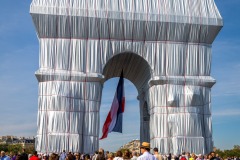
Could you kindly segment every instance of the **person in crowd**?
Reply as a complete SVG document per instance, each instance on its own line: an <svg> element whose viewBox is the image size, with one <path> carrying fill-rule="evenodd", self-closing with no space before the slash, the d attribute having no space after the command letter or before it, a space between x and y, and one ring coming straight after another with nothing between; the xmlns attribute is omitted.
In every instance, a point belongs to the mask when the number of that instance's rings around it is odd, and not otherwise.
<svg viewBox="0 0 240 160"><path fill-rule="evenodd" d="M13 156L12 152L10 152L8 156L9 156L10 160L12 160Z"/></svg>
<svg viewBox="0 0 240 160"><path fill-rule="evenodd" d="M217 158L215 152L211 152L210 154L211 156L210 160L220 160L218 157Z"/></svg>
<svg viewBox="0 0 240 160"><path fill-rule="evenodd" d="M106 151L105 155L105 159L107 160L108 158L109 151Z"/></svg>
<svg viewBox="0 0 240 160"><path fill-rule="evenodd" d="M196 159L197 160L203 160L203 158L202 154L199 154Z"/></svg>
<svg viewBox="0 0 240 160"><path fill-rule="evenodd" d="M30 160L40 160L40 158L38 158L38 156L37 151L34 151L33 154L33 156L31 156Z"/></svg>
<svg viewBox="0 0 240 160"><path fill-rule="evenodd" d="M102 148L100 148L98 152L98 155L96 160L105 160L104 149Z"/></svg>
<svg viewBox="0 0 240 160"><path fill-rule="evenodd" d="M59 160L59 155L55 153L53 153L49 156L49 160Z"/></svg>
<svg viewBox="0 0 240 160"><path fill-rule="evenodd" d="M145 159L150 160L156 160L156 158L151 154L150 153L150 143L146 142L142 142L142 146L141 144L140 148L142 155L137 158L137 160L147 160Z"/></svg>
<svg viewBox="0 0 240 160"><path fill-rule="evenodd" d="M167 160L167 155L163 155L162 158L163 156L163 160Z"/></svg>
<svg viewBox="0 0 240 160"><path fill-rule="evenodd" d="M206 153L204 156L203 154L203 160L207 160L208 156Z"/></svg>
<svg viewBox="0 0 240 160"><path fill-rule="evenodd" d="M42 158L42 160L48 160L48 158L47 154L44 154Z"/></svg>
<svg viewBox="0 0 240 160"><path fill-rule="evenodd" d="M239 157L235 156L234 155L234 160L239 160Z"/></svg>
<svg viewBox="0 0 240 160"><path fill-rule="evenodd" d="M17 154L18 156L17 152L15 152L12 158L12 160L16 160Z"/></svg>
<svg viewBox="0 0 240 160"><path fill-rule="evenodd" d="M90 156L91 155L87 154L84 156L84 160L90 160Z"/></svg>
<svg viewBox="0 0 240 160"><path fill-rule="evenodd" d="M132 157L131 160L137 160L137 156L138 158L137 153L137 152L133 151L132 153Z"/></svg>
<svg viewBox="0 0 240 160"><path fill-rule="evenodd" d="M6 156L6 153L3 151L1 151L1 156L0 160L10 160L10 157Z"/></svg>
<svg viewBox="0 0 240 160"><path fill-rule="evenodd" d="M113 160L123 160L123 156L122 158L123 155L121 151L117 151L116 156Z"/></svg>
<svg viewBox="0 0 240 160"><path fill-rule="evenodd" d="M185 151L184 153L183 151L180 157L180 160L187 160L186 155Z"/></svg>
<svg viewBox="0 0 240 160"><path fill-rule="evenodd" d="M92 158L92 160L96 160L98 155L98 151L95 151L95 153Z"/></svg>
<svg viewBox="0 0 240 160"><path fill-rule="evenodd" d="M167 160L171 160L172 158L172 156L170 152L167 157Z"/></svg>
<svg viewBox="0 0 240 160"><path fill-rule="evenodd" d="M68 153L66 159L67 160L74 160L74 156L70 153Z"/></svg>
<svg viewBox="0 0 240 160"><path fill-rule="evenodd" d="M64 149L63 151L60 155L59 160L65 160L67 156L66 152L65 151Z"/></svg>
<svg viewBox="0 0 240 160"><path fill-rule="evenodd" d="M30 159L32 156L32 154L28 154L28 160L30 160Z"/></svg>
<svg viewBox="0 0 240 160"><path fill-rule="evenodd" d="M196 155L193 153L192 153L190 158L188 159L191 160L195 160L196 159Z"/></svg>
<svg viewBox="0 0 240 160"><path fill-rule="evenodd" d="M111 151L108 155L108 159L106 160L113 160L114 159L114 155Z"/></svg>
<svg viewBox="0 0 240 160"><path fill-rule="evenodd" d="M23 160L23 158L21 154L19 154L16 156L16 160Z"/></svg>
<svg viewBox="0 0 240 160"><path fill-rule="evenodd" d="M82 153L80 156L80 160L84 160L85 153Z"/></svg>
<svg viewBox="0 0 240 160"><path fill-rule="evenodd" d="M21 155L23 160L28 160L28 154L27 154L25 149L22 149L22 151Z"/></svg>
<svg viewBox="0 0 240 160"><path fill-rule="evenodd" d="M210 160L212 157L212 155L210 154L207 155L207 160Z"/></svg>
<svg viewBox="0 0 240 160"><path fill-rule="evenodd" d="M171 154L171 160L175 160L176 156Z"/></svg>
<svg viewBox="0 0 240 160"><path fill-rule="evenodd" d="M162 160L162 156L158 153L158 148L154 148L153 151L155 153L153 153L156 159L158 160Z"/></svg>
<svg viewBox="0 0 240 160"><path fill-rule="evenodd" d="M80 160L80 155L82 155L78 152L76 153L75 154L75 160Z"/></svg>
<svg viewBox="0 0 240 160"><path fill-rule="evenodd" d="M189 158L191 158L190 152L186 152L185 156L187 160L189 160Z"/></svg>
<svg viewBox="0 0 240 160"><path fill-rule="evenodd" d="M66 156L71 155L74 157L75 160L75 158L71 151L70 151L66 154L68 155Z"/></svg>
<svg viewBox="0 0 240 160"><path fill-rule="evenodd" d="M180 155L175 155L174 158L174 160L179 160Z"/></svg>
<svg viewBox="0 0 240 160"><path fill-rule="evenodd" d="M131 152L130 154L129 150L125 150L123 155L123 159L126 160L130 160L131 158Z"/></svg>

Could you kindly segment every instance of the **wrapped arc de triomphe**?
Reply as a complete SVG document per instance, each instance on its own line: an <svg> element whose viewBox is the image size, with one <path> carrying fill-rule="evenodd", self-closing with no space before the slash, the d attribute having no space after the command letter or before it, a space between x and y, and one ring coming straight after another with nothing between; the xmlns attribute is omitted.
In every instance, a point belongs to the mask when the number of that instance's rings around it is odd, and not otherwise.
<svg viewBox="0 0 240 160"><path fill-rule="evenodd" d="M44 153L59 152L63 150L75 152L93 153L99 146L99 114L103 84L108 79L120 76L122 69L125 77L137 87L140 110L140 141L150 141L152 147L158 147L161 154L170 153L176 154L185 151L197 153L206 153L212 150L213 145L212 134L211 105L211 88L216 81L210 76L211 66L211 50L212 44L223 24L222 19L215 4L214 0L32 0L30 10L37 33L40 45L39 70L35 72L39 83L38 116L38 129L36 139L36 151Z"/></svg>

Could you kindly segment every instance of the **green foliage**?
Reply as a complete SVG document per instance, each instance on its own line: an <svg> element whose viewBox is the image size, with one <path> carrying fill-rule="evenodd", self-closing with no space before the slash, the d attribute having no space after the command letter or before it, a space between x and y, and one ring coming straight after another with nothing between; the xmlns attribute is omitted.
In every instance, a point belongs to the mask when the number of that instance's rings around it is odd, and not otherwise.
<svg viewBox="0 0 240 160"><path fill-rule="evenodd" d="M224 155L224 152L219 149L218 149L215 151L217 155L218 154L220 157L224 157L225 153Z"/></svg>
<svg viewBox="0 0 240 160"><path fill-rule="evenodd" d="M8 147L8 151L13 153L17 153L22 151L22 145L18 144L9 144Z"/></svg>
<svg viewBox="0 0 240 160"><path fill-rule="evenodd" d="M35 147L33 146L29 146L31 147L28 147L24 150L26 150L26 153L31 154L33 154L35 150Z"/></svg>
<svg viewBox="0 0 240 160"><path fill-rule="evenodd" d="M123 153L125 153L125 151L129 151L130 150L126 148L122 148L119 150Z"/></svg>
<svg viewBox="0 0 240 160"><path fill-rule="evenodd" d="M0 144L0 151L3 151L8 152L8 145L6 144Z"/></svg>
<svg viewBox="0 0 240 160"><path fill-rule="evenodd" d="M10 152L15 153L21 153L22 151L22 145L20 144L0 144L0 151ZM26 153L31 154L35 151L35 148L32 146L25 148L26 152Z"/></svg>
<svg viewBox="0 0 240 160"><path fill-rule="evenodd" d="M240 145L235 145L234 144L233 149L239 149L240 151Z"/></svg>
<svg viewBox="0 0 240 160"><path fill-rule="evenodd" d="M238 145L234 145L233 149L229 150L223 150L223 151L219 149L216 150L216 153L220 155L219 156L223 158L232 157L237 156L235 157L240 157L240 146Z"/></svg>

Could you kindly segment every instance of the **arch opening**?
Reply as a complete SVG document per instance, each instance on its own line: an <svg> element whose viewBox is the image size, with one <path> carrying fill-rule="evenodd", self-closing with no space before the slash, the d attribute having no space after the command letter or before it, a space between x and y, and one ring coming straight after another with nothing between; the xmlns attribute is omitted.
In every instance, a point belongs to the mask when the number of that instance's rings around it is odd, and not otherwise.
<svg viewBox="0 0 240 160"><path fill-rule="evenodd" d="M152 73L151 68L146 60L140 56L134 53L130 52L123 52L125 53L120 53L114 56L110 59L108 61L104 67L103 72L104 78L105 76L104 81L106 81L109 79L116 77L120 77L121 71L123 71L123 76L134 84L137 89L139 94L148 88L148 81L150 80L151 76Z"/></svg>
<svg viewBox="0 0 240 160"><path fill-rule="evenodd" d="M115 152L116 151L123 146L131 141L138 142L140 138L140 113L139 102L136 97L137 97L138 93L136 88L131 81L130 81L126 79L124 80L125 92L125 110L123 114L122 124L122 133L114 132L109 133L107 137L108 138L102 139L104 140L99 140L99 147L105 149L105 151ZM99 111L100 119L99 137L103 136L102 135L102 128L107 117L109 111L110 111L115 92L116 92L116 87L118 83L119 78L112 78L105 81L104 86L102 92L101 106Z"/></svg>
<svg viewBox="0 0 240 160"><path fill-rule="evenodd" d="M128 141L123 141L119 144L124 145L124 142L128 142L134 139L130 139L132 138L137 135L138 136L134 138L140 138L140 141L150 141L150 135L149 126L150 116L148 112L148 106L145 95L143 94L148 88L148 81L150 80L152 72L150 67L148 63L145 59L138 55L134 53L128 52L123 52L125 53L120 53L110 58L104 67L103 71L104 79L103 83L107 88L104 87L102 94L102 103L104 103L104 107L105 108L101 107L100 114L102 118L100 124L100 130L99 134L102 134L101 130L106 117L110 109L112 100L115 93L115 89L111 89L108 84L116 86L118 79L115 78L120 76L123 70L123 75L125 79L125 88L126 106L124 114L123 125L123 134L121 135L113 133L109 134L109 139L104 141L100 141L100 146L110 144L114 141L118 141L113 137L120 137L120 139L128 139ZM108 106L105 106L106 102L104 102L107 94L105 93L109 88L111 97L112 98L108 97ZM130 135L134 132L128 130L130 125L136 125L131 127L131 130L135 130L134 136ZM130 134L129 137L124 137L128 134ZM130 91L132 93L126 93ZM103 113L102 108L105 113ZM111 99L109 102L109 98ZM129 94L130 98L128 96Z"/></svg>

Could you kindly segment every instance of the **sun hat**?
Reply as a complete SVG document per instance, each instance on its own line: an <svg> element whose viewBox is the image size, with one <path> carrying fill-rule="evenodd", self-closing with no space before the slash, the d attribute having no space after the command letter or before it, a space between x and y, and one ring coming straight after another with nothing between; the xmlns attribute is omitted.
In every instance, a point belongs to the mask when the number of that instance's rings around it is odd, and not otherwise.
<svg viewBox="0 0 240 160"><path fill-rule="evenodd" d="M142 146L141 144L140 148L146 148L150 149L150 143L146 142L142 142Z"/></svg>

